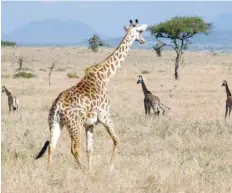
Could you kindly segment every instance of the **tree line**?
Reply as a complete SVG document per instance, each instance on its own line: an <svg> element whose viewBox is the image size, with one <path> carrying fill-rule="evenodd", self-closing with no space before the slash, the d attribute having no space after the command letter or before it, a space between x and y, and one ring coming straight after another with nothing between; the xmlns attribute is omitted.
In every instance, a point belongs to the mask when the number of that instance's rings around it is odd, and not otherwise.
<svg viewBox="0 0 232 193"><path fill-rule="evenodd" d="M1 41L1 46L5 47L8 46L16 46L16 43L11 41Z"/></svg>

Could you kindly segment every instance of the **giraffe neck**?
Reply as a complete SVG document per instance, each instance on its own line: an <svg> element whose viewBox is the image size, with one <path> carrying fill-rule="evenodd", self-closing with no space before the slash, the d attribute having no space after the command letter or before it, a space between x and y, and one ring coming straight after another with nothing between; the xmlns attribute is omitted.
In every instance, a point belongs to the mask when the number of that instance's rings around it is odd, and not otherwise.
<svg viewBox="0 0 232 193"><path fill-rule="evenodd" d="M132 32L129 30L124 37L119 45L110 56L107 57L104 61L99 64L89 67L86 71L85 78L89 79L90 78L94 76L98 80L104 84L108 83L109 79L115 75L118 68L120 68L122 63L125 59L132 45L135 40L135 38Z"/></svg>
<svg viewBox="0 0 232 193"><path fill-rule="evenodd" d="M141 82L143 92L144 94L145 95L149 93L151 92L147 89L147 88L144 82L144 80L142 80L142 84Z"/></svg>
<svg viewBox="0 0 232 193"><path fill-rule="evenodd" d="M12 95L11 92L8 91L6 87L5 89L5 92L7 96L11 96Z"/></svg>
<svg viewBox="0 0 232 193"><path fill-rule="evenodd" d="M226 84L225 88L226 86L226 91L227 97L232 95L231 94L231 93L229 89L228 84Z"/></svg>

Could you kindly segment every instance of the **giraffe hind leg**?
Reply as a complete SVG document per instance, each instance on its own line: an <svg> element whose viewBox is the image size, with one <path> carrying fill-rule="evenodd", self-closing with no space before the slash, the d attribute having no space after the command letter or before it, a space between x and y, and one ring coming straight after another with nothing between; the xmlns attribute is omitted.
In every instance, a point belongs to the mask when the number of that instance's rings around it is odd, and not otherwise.
<svg viewBox="0 0 232 193"><path fill-rule="evenodd" d="M51 168L52 154L54 153L58 140L60 136L61 128L61 124L57 122L55 122L51 125L50 130L50 142L48 150L48 169Z"/></svg>
<svg viewBox="0 0 232 193"><path fill-rule="evenodd" d="M158 107L155 108L153 104L152 107L154 114L155 115L159 116L160 112ZM156 111L156 109L157 109L157 110Z"/></svg>
<svg viewBox="0 0 232 193"><path fill-rule="evenodd" d="M160 106L161 110L162 108L163 114L164 116L165 112L165 109Z"/></svg>
<svg viewBox="0 0 232 193"><path fill-rule="evenodd" d="M79 161L80 152L81 138L80 133L80 129L84 126L82 126L79 124L76 123L73 125L66 126L68 127L69 135L70 133L71 143L71 152L79 166L82 171L82 166L80 160Z"/></svg>

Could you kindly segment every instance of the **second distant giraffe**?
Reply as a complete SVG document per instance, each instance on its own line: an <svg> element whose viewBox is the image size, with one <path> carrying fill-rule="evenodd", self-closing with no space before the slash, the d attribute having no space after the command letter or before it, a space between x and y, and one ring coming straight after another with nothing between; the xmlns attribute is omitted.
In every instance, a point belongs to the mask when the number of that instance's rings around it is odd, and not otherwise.
<svg viewBox="0 0 232 193"><path fill-rule="evenodd" d="M141 84L142 85L142 89L144 94L144 102L145 114L150 114L151 108L153 109L155 115L156 113L159 116L160 111L158 110L161 109L163 110L163 114L165 114L165 111L163 107L161 107L161 105L169 109L170 109L170 108L161 103L160 104L160 99L156 96L151 93L147 88L144 81L142 76L140 74L137 81L137 84Z"/></svg>

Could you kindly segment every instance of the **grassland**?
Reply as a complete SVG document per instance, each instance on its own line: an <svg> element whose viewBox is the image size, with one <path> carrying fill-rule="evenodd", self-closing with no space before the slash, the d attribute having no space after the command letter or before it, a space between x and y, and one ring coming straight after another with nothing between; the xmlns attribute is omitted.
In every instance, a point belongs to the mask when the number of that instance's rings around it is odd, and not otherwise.
<svg viewBox="0 0 232 193"><path fill-rule="evenodd" d="M2 193L52 193L80 193L89 192L93 193L104 192L117 193L121 192L146 193L228 193L232 191L232 120L224 121L226 93L224 87L220 86L225 78L232 90L232 69L229 70L232 59L232 54L218 54L187 52L184 56L184 62L180 68L180 80L176 81L173 76L174 68L174 53L166 51L160 59L153 51L132 50L119 71L109 84L108 89L112 104L111 110L114 123L121 142L116 158L114 171L109 173L109 161L112 148L112 142L103 126L97 125L94 136L93 169L92 174L88 175L80 171L70 152L70 140L67 130L63 129L53 160L53 168L47 172L47 154L42 158L35 161L34 157L38 152L49 135L47 120L49 109L53 101L61 91L76 84L80 78L67 78L67 74L75 72L79 77L83 76L85 68L101 61L111 53L112 49L105 49L100 53L95 53L83 48L34 48L2 48L2 85L4 85L19 98L20 106L19 112L8 114L7 98L3 93L1 102L2 108L1 150L2 156ZM153 116L145 117L143 103L143 94L140 85L136 85L137 77L141 72L149 89L160 98L162 102L171 108L167 115L157 118ZM19 56L24 56L24 68L29 68L37 77L29 79L14 79L13 77L18 67L17 61ZM86 165L85 142L85 134L83 130L82 139L81 161ZM51 88L48 84L49 65L56 60L56 66L51 77ZM173 89L173 98L169 97L169 89Z"/></svg>

